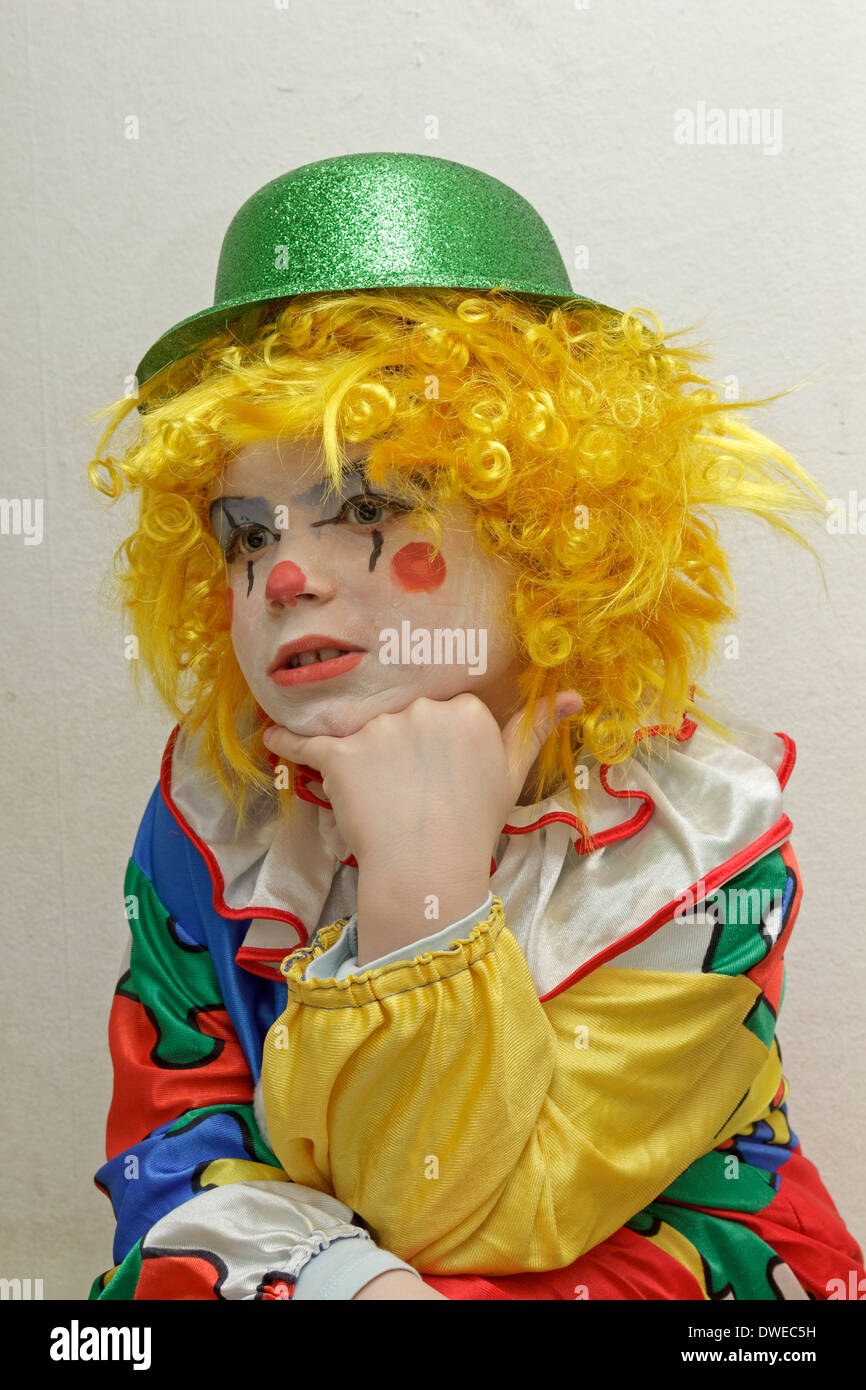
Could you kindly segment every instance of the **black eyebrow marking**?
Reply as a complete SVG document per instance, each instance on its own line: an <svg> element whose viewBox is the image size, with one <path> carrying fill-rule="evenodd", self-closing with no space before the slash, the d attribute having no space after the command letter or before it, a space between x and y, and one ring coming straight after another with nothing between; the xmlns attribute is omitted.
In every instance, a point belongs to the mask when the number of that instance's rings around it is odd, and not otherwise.
<svg viewBox="0 0 866 1390"><path fill-rule="evenodd" d="M274 520L274 508L263 496L249 497L229 497L221 496L213 500L209 508L209 517L212 530L221 548L228 555L231 548L233 536L245 526L259 526L278 538L278 532Z"/></svg>
<svg viewBox="0 0 866 1390"><path fill-rule="evenodd" d="M212 517L215 509L222 508L230 518L231 516L228 510L228 503L249 504L262 503L269 512L273 514L274 508L267 498L261 495L252 496L248 495L217 496L210 504L209 513Z"/></svg>

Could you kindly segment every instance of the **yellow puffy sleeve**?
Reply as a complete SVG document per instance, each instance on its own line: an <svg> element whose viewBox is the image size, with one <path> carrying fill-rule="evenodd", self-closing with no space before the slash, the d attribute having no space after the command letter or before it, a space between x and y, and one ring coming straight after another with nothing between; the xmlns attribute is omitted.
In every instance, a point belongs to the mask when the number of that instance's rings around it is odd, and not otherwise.
<svg viewBox="0 0 866 1390"><path fill-rule="evenodd" d="M654 1198L694 1160L764 1111L782 1079L777 1049L746 1023L761 992L747 976L602 967L541 1003L524 956L505 922L502 900L494 896L490 917L449 948L342 979L302 979L307 963L335 942L344 923L335 923L284 963L289 1002L268 1033L263 1055L263 1097L271 1147L291 1180L337 1196L365 1220L376 1242L425 1273L510 1273L560 1268L600 1242Z"/></svg>

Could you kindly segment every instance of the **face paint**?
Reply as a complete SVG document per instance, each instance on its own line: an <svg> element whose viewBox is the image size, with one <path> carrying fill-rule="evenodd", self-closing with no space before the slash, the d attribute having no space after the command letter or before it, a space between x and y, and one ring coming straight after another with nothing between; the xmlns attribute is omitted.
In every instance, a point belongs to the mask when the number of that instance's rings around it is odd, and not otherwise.
<svg viewBox="0 0 866 1390"><path fill-rule="evenodd" d="M274 524L274 510L266 498L221 497L214 500L209 509L211 526L217 540L229 561L235 558L239 548L245 543L250 547L244 552L248 558L252 550L264 548L271 539L279 541L279 533ZM256 546L255 539L264 540L265 544Z"/></svg>
<svg viewBox="0 0 866 1390"><path fill-rule="evenodd" d="M433 592L443 584L446 576L446 564L442 554L434 554L435 548L431 542L413 542L401 548L392 559L390 567L391 573L397 584L406 592Z"/></svg>
<svg viewBox="0 0 866 1390"><path fill-rule="evenodd" d="M334 516L310 523L313 528L321 528L328 525L339 525L347 519L360 526L372 522L373 518L369 516L369 511L384 511L392 516L412 510L411 504L402 499L393 498L366 491L346 499ZM374 528L371 532L374 543L374 552L368 569L373 569L381 549L383 538L380 532ZM368 516L360 515L366 509Z"/></svg>
<svg viewBox="0 0 866 1390"><path fill-rule="evenodd" d="M296 595L304 590L307 584L306 577L301 569L291 561L282 561L273 568L269 576L265 592L266 599L296 606Z"/></svg>
<svg viewBox="0 0 866 1390"><path fill-rule="evenodd" d="M321 528L327 525L338 525L349 515L356 514L363 509L386 510L392 517L413 510L413 505L408 499L397 496L386 496L369 490L368 480L363 470L357 468L342 476L340 488L341 494L351 493L354 486L360 490L355 495L346 497L337 513L331 517L310 524L317 529L317 536L321 536ZM373 572L382 550L384 538L381 532L374 527L371 532L373 547L368 566L368 572ZM315 489L305 496L307 500L312 500ZM356 523L363 525L364 517Z"/></svg>
<svg viewBox="0 0 866 1390"><path fill-rule="evenodd" d="M443 511L442 555L409 521L414 502L401 496L399 477L375 492L357 460L335 490L324 482L309 487L322 461L315 443L280 439L247 446L231 461L221 482L228 505L226 540L239 523L252 525L249 534L237 536L235 566L230 570L236 600L230 639L235 655L255 701L271 718L303 735L349 736L378 714L399 712L418 697L445 700L467 690L485 701L501 722L513 711L519 662L514 653L508 620L508 599L515 577L500 557L482 554L475 534L474 513L457 503ZM330 678L282 685L269 674L281 645L312 634L328 635L330 645L355 647L363 655L352 668ZM429 654L391 659L393 637L407 625L415 643L427 633ZM244 599L243 571L251 560L259 582ZM292 524L273 533L277 506L288 508ZM466 652L458 641L449 647L441 634L463 629ZM483 647L484 663L471 656ZM388 580L377 570L380 557Z"/></svg>
<svg viewBox="0 0 866 1390"><path fill-rule="evenodd" d="M376 563L383 546L383 537L380 531L374 529L372 532L373 548L368 567L370 572L374 571Z"/></svg>

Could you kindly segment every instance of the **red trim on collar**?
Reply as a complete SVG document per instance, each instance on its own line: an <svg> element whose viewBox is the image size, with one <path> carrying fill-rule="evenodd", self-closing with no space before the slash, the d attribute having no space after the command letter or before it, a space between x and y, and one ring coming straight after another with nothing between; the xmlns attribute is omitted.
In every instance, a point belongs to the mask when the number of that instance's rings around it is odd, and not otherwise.
<svg viewBox="0 0 866 1390"><path fill-rule="evenodd" d="M793 824L787 815L783 815L773 826L754 842L699 880L705 891L701 898L697 899L699 884L695 883L626 936L601 950L545 995L539 997L539 1002L544 1003L571 987L587 975L645 940L672 918L679 907L690 907L701 901L718 886L775 848L779 848L789 837Z"/></svg>
<svg viewBox="0 0 866 1390"><path fill-rule="evenodd" d="M311 792L308 785L310 781L323 782L323 777L320 771L311 768L307 765L298 765L295 776L293 787L294 792L303 800L307 802L329 810L333 809L330 803L321 799Z"/></svg>
<svg viewBox="0 0 866 1390"><path fill-rule="evenodd" d="M576 816L572 813L564 812L547 813L526 827L515 827L505 824L502 834L526 834L554 821L561 821L570 825L577 835L573 846L582 855L632 836L644 827L654 813L655 804L648 793L635 790L614 790L608 785L607 774L612 764L599 764L601 785L610 797L640 800L643 804L628 821L588 837L579 829ZM679 742L688 741L696 731L697 723L684 714L680 729L672 736ZM657 725L647 729L637 731L632 738L635 744L648 737L652 737L664 732L670 735L670 729Z"/></svg>
<svg viewBox="0 0 866 1390"><path fill-rule="evenodd" d="M774 735L782 740L786 748L777 774L781 787L785 787L793 769L796 759L796 744L788 735L780 731L774 731Z"/></svg>
<svg viewBox="0 0 866 1390"><path fill-rule="evenodd" d="M161 762L160 777L160 787L163 800L182 831L202 854L211 876L213 887L213 906L219 915L232 920L248 920L252 918L272 919L288 923L296 929L300 936L299 947L305 946L308 939L307 929L299 917L285 910L247 906L244 910L231 908L225 902L224 893L225 883L217 861L210 847L194 831L173 800L171 792L171 775L173 755L180 726L176 725L169 736ZM291 953L286 950L283 955Z"/></svg>
<svg viewBox="0 0 866 1390"><path fill-rule="evenodd" d="M680 727L673 735L676 741L681 742L689 740L697 729L697 723L684 714ZM648 737L654 737L661 733L670 735L672 731L670 726L655 725L646 729L638 729L633 736L633 741L637 743Z"/></svg>
<svg viewBox="0 0 866 1390"><path fill-rule="evenodd" d="M300 949L297 945L288 949L241 947L236 952L234 959L236 964L248 972L271 981L283 979L279 967L280 963L295 950Z"/></svg>

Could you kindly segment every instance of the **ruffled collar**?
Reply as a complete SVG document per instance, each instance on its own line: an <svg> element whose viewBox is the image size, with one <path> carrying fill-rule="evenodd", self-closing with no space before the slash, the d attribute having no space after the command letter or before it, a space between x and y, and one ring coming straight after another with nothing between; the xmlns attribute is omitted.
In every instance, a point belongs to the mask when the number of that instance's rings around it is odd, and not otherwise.
<svg viewBox="0 0 866 1390"><path fill-rule="evenodd" d="M580 834L567 788L535 804L512 807L492 859L490 887L503 901L507 925L521 947L541 998L546 998L652 935L690 896L692 903L742 870L788 838L792 824L782 809L782 790L794 765L795 747L788 735L770 732L724 709L715 714L735 735L732 745L692 718L685 718L675 738L661 738L658 730L646 731L627 762L608 766L586 757L575 771L585 782L585 819L592 842ZM169 737L162 763L161 794L182 830L200 850L211 872L216 912L230 919L252 919L236 960L241 967L269 978L280 978L279 961L311 939L317 929L356 911L357 864L340 837L332 809L321 795L321 775L309 767L297 770L291 816L280 816L267 796L254 797L238 834L234 809L225 793L197 770L192 743L177 726Z"/></svg>

